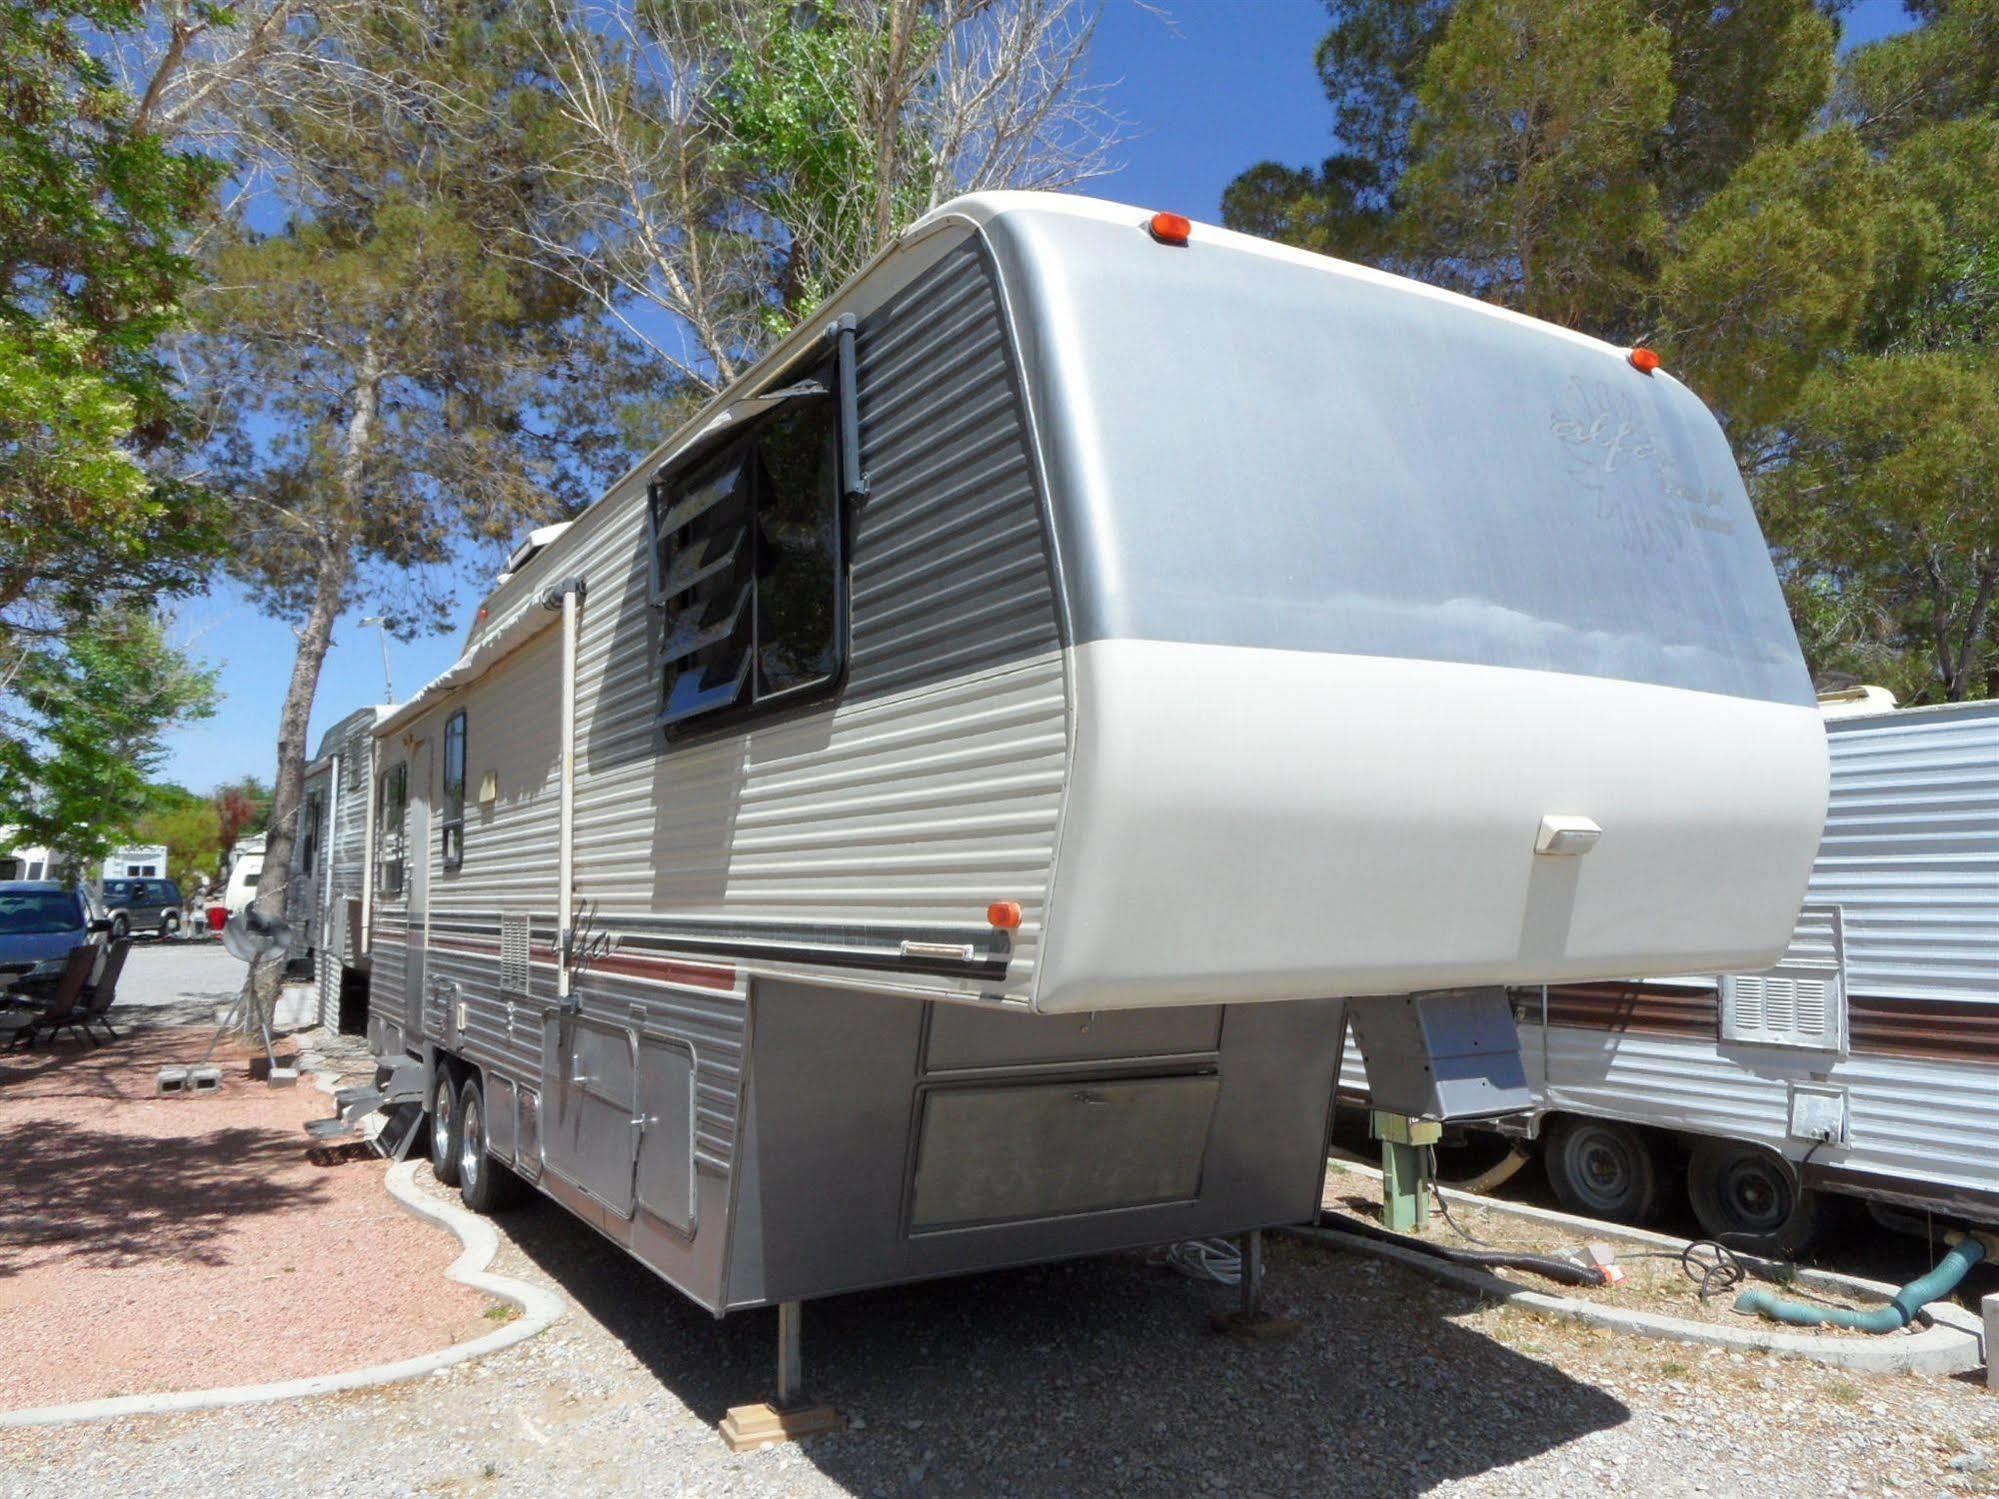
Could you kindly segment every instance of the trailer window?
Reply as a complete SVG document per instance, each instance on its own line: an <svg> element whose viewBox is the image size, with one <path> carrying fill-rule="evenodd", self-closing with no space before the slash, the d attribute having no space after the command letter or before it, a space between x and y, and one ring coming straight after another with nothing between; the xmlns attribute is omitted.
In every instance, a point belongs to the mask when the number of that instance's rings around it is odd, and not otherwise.
<svg viewBox="0 0 1999 1499"><path fill-rule="evenodd" d="M405 827L407 804L407 764L399 764L384 772L378 781L377 816L378 840L377 873L377 892L381 897L393 899L402 895L405 878Z"/></svg>
<svg viewBox="0 0 1999 1499"><path fill-rule="evenodd" d="M445 870L455 870L462 864L466 763L466 711L462 709L453 713L446 721L443 743L443 772L442 863Z"/></svg>
<svg viewBox="0 0 1999 1499"><path fill-rule="evenodd" d="M651 495L654 599L661 616L661 721L669 728L818 695L834 686L841 669L846 631L845 559L840 515L837 404L823 389L833 379L830 364L817 382L822 389L786 400L738 441L686 475L655 483Z"/></svg>
<svg viewBox="0 0 1999 1499"><path fill-rule="evenodd" d="M318 847L321 810L321 796L316 790L308 795L303 806L300 856L302 873L308 877L314 872Z"/></svg>

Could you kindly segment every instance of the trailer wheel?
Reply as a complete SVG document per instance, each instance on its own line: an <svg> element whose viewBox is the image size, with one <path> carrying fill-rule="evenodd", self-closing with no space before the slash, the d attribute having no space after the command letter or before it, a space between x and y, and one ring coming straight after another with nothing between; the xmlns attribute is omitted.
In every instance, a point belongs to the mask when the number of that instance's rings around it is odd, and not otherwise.
<svg viewBox="0 0 1999 1499"><path fill-rule="evenodd" d="M1543 1155L1548 1181L1558 1200L1571 1213L1639 1226L1656 1220L1665 1205L1665 1180L1652 1139L1644 1132L1630 1125L1612 1121L1563 1116L1551 1122Z"/></svg>
<svg viewBox="0 0 1999 1499"><path fill-rule="evenodd" d="M1742 1142L1711 1139L1700 1142L1691 1153L1687 1176L1689 1196L1695 1215L1708 1235L1728 1246L1764 1254L1792 1255L1807 1247L1820 1225L1823 1199L1819 1193L1803 1187L1792 1167L1772 1151Z"/></svg>
<svg viewBox="0 0 1999 1499"><path fill-rule="evenodd" d="M462 1136L462 1124L456 1087L449 1070L440 1062L435 1068L429 1109L430 1125L430 1160L437 1179L445 1186L459 1186Z"/></svg>
<svg viewBox="0 0 1999 1499"><path fill-rule="evenodd" d="M461 1138L458 1175L461 1198L468 1208L483 1215L498 1212L519 1202L526 1184L490 1153L487 1144L482 1090L476 1077L467 1080L458 1098Z"/></svg>

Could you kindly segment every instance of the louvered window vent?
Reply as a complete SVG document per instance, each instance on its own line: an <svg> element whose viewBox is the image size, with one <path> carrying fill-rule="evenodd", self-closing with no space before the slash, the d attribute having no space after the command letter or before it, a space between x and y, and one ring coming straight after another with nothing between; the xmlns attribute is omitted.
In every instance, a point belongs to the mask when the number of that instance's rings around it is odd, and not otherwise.
<svg viewBox="0 0 1999 1499"><path fill-rule="evenodd" d="M1838 906L1806 905L1801 912L1790 946L1780 963L1760 973L1723 975L1720 979L1721 1039L1726 1042L1760 1043L1844 1054L1847 1046L1843 917Z"/></svg>

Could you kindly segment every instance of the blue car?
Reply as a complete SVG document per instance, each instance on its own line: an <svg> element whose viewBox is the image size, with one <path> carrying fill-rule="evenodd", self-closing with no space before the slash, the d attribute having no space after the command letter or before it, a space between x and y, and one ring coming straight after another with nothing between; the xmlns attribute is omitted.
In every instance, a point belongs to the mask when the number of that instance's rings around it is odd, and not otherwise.
<svg viewBox="0 0 1999 1499"><path fill-rule="evenodd" d="M12 991L45 986L59 977L69 951L109 928L107 922L97 918L84 891L55 882L32 881L0 881L0 974L13 977Z"/></svg>

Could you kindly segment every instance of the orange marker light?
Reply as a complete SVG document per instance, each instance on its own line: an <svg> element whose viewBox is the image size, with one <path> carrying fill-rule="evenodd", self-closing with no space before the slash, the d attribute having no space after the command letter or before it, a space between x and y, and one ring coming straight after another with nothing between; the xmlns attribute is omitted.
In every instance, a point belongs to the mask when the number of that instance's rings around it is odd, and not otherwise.
<svg viewBox="0 0 1999 1499"><path fill-rule="evenodd" d="M1649 347L1639 346L1633 348L1628 355L1629 363L1639 371L1648 375L1660 368L1662 361L1658 353Z"/></svg>
<svg viewBox="0 0 1999 1499"><path fill-rule="evenodd" d="M1022 921L1022 909L1018 901L1008 900L992 902L988 908L987 915L989 923L993 927L1004 930L1013 930L1018 928Z"/></svg>
<svg viewBox="0 0 1999 1499"><path fill-rule="evenodd" d="M1188 242L1191 234L1191 221L1185 216L1167 212L1158 212L1153 215L1149 222L1149 231L1156 240L1165 244L1185 246Z"/></svg>

